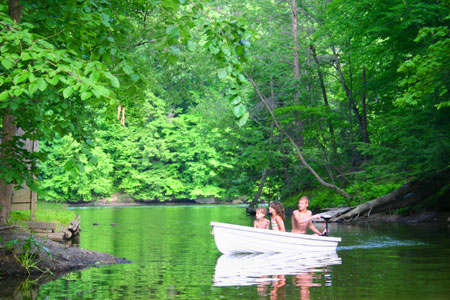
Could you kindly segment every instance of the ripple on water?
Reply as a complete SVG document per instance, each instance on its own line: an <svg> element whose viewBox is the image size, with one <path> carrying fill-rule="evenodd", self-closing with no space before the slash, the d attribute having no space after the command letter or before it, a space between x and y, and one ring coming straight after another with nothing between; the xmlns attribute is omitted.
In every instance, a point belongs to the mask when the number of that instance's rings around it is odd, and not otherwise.
<svg viewBox="0 0 450 300"><path fill-rule="evenodd" d="M399 240L391 239L387 237L382 238L384 239L372 240L374 241L363 242L362 244L346 246L338 246L337 249L338 251L343 250L363 249L382 248L394 247L405 246L422 246L427 244L419 241L407 240Z"/></svg>

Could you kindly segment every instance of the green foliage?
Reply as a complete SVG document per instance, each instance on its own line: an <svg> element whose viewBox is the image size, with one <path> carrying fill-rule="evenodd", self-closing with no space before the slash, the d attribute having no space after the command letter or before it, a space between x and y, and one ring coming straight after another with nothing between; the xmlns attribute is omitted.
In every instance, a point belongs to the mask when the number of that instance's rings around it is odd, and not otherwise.
<svg viewBox="0 0 450 300"><path fill-rule="evenodd" d="M6 5L0 5L0 23L4 29L0 32L1 49L0 62L0 83L1 87L0 102L0 115L3 119L8 113L15 117L15 124L21 128L24 132L21 139L44 139L51 140L58 134L62 136L73 132L78 136L83 136L81 126L89 117L85 108L90 106L97 107L106 99L115 99L108 85L115 85L116 79L101 62L80 59L72 50L58 47L36 34L32 33L35 26L27 22L16 26L6 14L7 9ZM36 161L43 158L39 153L29 153L22 148L23 141L14 137L9 143L1 143L1 149L5 155L1 162L1 169L8 171L0 173L0 178L9 183L21 184L25 180L32 189L36 189L33 176L36 175Z"/></svg>
<svg viewBox="0 0 450 300"><path fill-rule="evenodd" d="M19 264L26 269L27 272L30 276L31 269L35 269L43 273L47 272L51 273L48 269L44 271L38 267L39 262L43 259L42 254L43 253L46 255L51 255L47 248L34 238L31 234L28 239L24 241L12 240L8 242L7 247L13 251L14 256Z"/></svg>
<svg viewBox="0 0 450 300"><path fill-rule="evenodd" d="M33 181L33 174L42 180L40 199L55 201L94 201L118 192L142 200L194 199L205 196L228 201L239 196L251 201L257 192L263 173L267 175L261 200L286 199L287 204L296 206L296 197L303 193L311 195L313 207L352 205L380 196L411 177L449 164L450 144L448 110L448 4L434 1L322 1L310 0L298 2L299 29L298 33L299 79L294 76L292 61L291 13L290 4L263 0L250 3L239 1L133 1L52 0L24 2L23 24L13 25L6 15L6 7L1 5L1 21L5 29L1 32L0 83L0 112L2 118L11 112L25 132L24 138L35 138L41 141L41 154L30 154L20 148L20 139L12 140L8 158L2 161L0 177L9 182ZM256 83L285 131L297 141L307 162L325 181L335 183L356 196L348 201L320 188L315 178L299 162L292 147L273 123L260 98L246 79L247 74ZM121 126L114 116L118 105L126 109L125 126ZM365 111L369 141L363 141L363 107ZM29 173L27 163L38 161L40 174L34 166ZM311 44L316 49L318 65L311 57ZM336 73L338 61L343 73Z"/></svg>
<svg viewBox="0 0 450 300"><path fill-rule="evenodd" d="M82 145L69 136L58 139L55 139L52 144L46 145L42 145L42 151L49 152L47 159L40 167L42 179L42 184L40 190L47 201L61 202L74 201L90 201L111 195L114 191L113 186L114 181L111 175L113 169L113 165L110 157L98 146L82 151Z"/></svg>
<svg viewBox="0 0 450 300"><path fill-rule="evenodd" d="M435 170L449 163L448 154L450 150L450 135L449 133L450 125L447 121L448 110L444 108L436 112L434 108L428 109L410 107L407 109L396 109L391 111L388 117L381 116L374 120L373 143L369 145L360 145L363 152L371 156L371 160L364 165L367 172L366 178L370 180L383 178L397 181L401 181L408 177L410 178L427 171ZM390 118L395 118L396 122L392 122Z"/></svg>
<svg viewBox="0 0 450 300"><path fill-rule="evenodd" d="M450 30L448 26L442 27L426 27L421 29L415 41L418 42L427 42L428 47L423 54L418 54L406 61L400 66L399 71L409 75L400 83L406 87L406 92L396 102L402 105L414 105L423 104L424 101L428 100L438 109L450 106L449 94L450 80L449 82L450 75L447 65L450 58ZM449 20L450 14L447 18Z"/></svg>
<svg viewBox="0 0 450 300"><path fill-rule="evenodd" d="M346 191L354 195L356 195L348 203L349 206L354 206L379 197L387 194L400 187L402 183L395 183L387 182L385 183L381 182L373 181L371 182L356 182L346 189Z"/></svg>

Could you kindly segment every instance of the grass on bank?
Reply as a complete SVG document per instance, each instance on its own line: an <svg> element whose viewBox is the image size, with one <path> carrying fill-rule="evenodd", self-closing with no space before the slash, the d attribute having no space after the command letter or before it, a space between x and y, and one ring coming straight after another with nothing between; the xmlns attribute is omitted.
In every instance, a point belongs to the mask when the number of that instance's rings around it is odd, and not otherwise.
<svg viewBox="0 0 450 300"><path fill-rule="evenodd" d="M56 203L42 202L37 202L37 209L35 213L35 222L52 222L56 223L57 228L62 225L65 226L69 224L76 216L75 210L69 210L67 204ZM20 225L25 225L25 221L30 221L30 210L13 210L11 213L11 222Z"/></svg>

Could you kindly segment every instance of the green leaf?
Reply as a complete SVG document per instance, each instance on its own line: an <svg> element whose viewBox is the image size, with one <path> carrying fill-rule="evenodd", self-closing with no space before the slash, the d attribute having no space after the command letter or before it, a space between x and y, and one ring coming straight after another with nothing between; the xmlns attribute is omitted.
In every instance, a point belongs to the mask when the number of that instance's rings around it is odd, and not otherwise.
<svg viewBox="0 0 450 300"><path fill-rule="evenodd" d="M92 93L88 91L84 91L86 92L82 92L80 96L83 101L90 98L91 96L92 98Z"/></svg>
<svg viewBox="0 0 450 300"><path fill-rule="evenodd" d="M51 78L46 78L46 81L51 84L54 85L58 84L59 80L59 75L57 75Z"/></svg>
<svg viewBox="0 0 450 300"><path fill-rule="evenodd" d="M178 1L174 0L166 0L162 2L166 7L172 10L177 10L178 8Z"/></svg>
<svg viewBox="0 0 450 300"><path fill-rule="evenodd" d="M93 71L90 76L90 78L91 80L96 82L97 81L98 81L100 77L100 73L96 70L93 70Z"/></svg>
<svg viewBox="0 0 450 300"><path fill-rule="evenodd" d="M29 74L28 72L23 72L15 76L13 81L14 81L15 85L16 84L20 83L24 81L28 78Z"/></svg>
<svg viewBox="0 0 450 300"><path fill-rule="evenodd" d="M29 89L30 93L33 94L37 91L38 87L39 86L35 83L31 83L33 84L30 84Z"/></svg>
<svg viewBox="0 0 450 300"><path fill-rule="evenodd" d="M211 44L210 46L209 44L209 49L211 53L215 55L219 53L220 49L219 51L219 48L216 47Z"/></svg>
<svg viewBox="0 0 450 300"><path fill-rule="evenodd" d="M63 91L63 95L65 99L66 97L66 99L70 97L71 96L73 92L73 87L71 86L66 87Z"/></svg>
<svg viewBox="0 0 450 300"><path fill-rule="evenodd" d="M76 164L76 168L78 169L78 172L83 173L85 172L85 169L83 165L81 164Z"/></svg>
<svg viewBox="0 0 450 300"><path fill-rule="evenodd" d="M166 28L166 32L170 37L175 38L179 35L179 27L177 26L171 25Z"/></svg>
<svg viewBox="0 0 450 300"><path fill-rule="evenodd" d="M196 49L196 45L197 47L196 43L192 42L193 41L188 41L187 44L187 49L192 52L194 52Z"/></svg>
<svg viewBox="0 0 450 300"><path fill-rule="evenodd" d="M238 105L233 108L233 112L234 114L237 118L241 118L244 114L246 111L246 109L244 105L240 104Z"/></svg>
<svg viewBox="0 0 450 300"><path fill-rule="evenodd" d="M98 163L98 158L95 156L91 156L89 160L89 164L97 165Z"/></svg>
<svg viewBox="0 0 450 300"><path fill-rule="evenodd" d="M29 53L25 52L24 51L21 55L21 59L24 61L26 61L30 59L31 59L31 57Z"/></svg>
<svg viewBox="0 0 450 300"><path fill-rule="evenodd" d="M120 87L120 84L118 79L109 72L105 72L105 76L110 80L112 86L116 88Z"/></svg>
<svg viewBox="0 0 450 300"><path fill-rule="evenodd" d="M168 58L169 63L174 64L178 61L178 57L174 55L169 55Z"/></svg>
<svg viewBox="0 0 450 300"><path fill-rule="evenodd" d="M241 98L240 96L236 96L235 99L234 97L231 103L232 105L236 105L240 103L241 102Z"/></svg>
<svg viewBox="0 0 450 300"><path fill-rule="evenodd" d="M38 78L37 81L37 85L40 91L42 92L46 90L47 86L48 86L46 81L42 78Z"/></svg>
<svg viewBox="0 0 450 300"><path fill-rule="evenodd" d="M76 162L77 161L73 158L69 158L66 162L64 166L64 168L67 172L68 171L72 170Z"/></svg>
<svg viewBox="0 0 450 300"><path fill-rule="evenodd" d="M128 65L124 65L122 68L123 71L128 75L130 75L133 71L132 67L131 67Z"/></svg>
<svg viewBox="0 0 450 300"><path fill-rule="evenodd" d="M4 100L8 99L9 93L9 91L5 90L7 91L2 91L4 92L0 93L0 101L4 101Z"/></svg>
<svg viewBox="0 0 450 300"><path fill-rule="evenodd" d="M18 88L14 90L14 94L17 98L18 97L24 92L24 89L20 87L18 87Z"/></svg>
<svg viewBox="0 0 450 300"><path fill-rule="evenodd" d="M131 76L130 77L133 82L137 82L140 78L140 76L136 74L131 74Z"/></svg>
<svg viewBox="0 0 450 300"><path fill-rule="evenodd" d="M29 73L28 80L31 84L32 83L35 81L36 81L36 77L33 73Z"/></svg>
<svg viewBox="0 0 450 300"><path fill-rule="evenodd" d="M8 58L6 58L2 60L1 63L5 68L6 69L8 70L9 69L13 66L14 62Z"/></svg>
<svg viewBox="0 0 450 300"><path fill-rule="evenodd" d="M240 119L239 118L238 125L241 127L245 125L249 117L249 114L247 110Z"/></svg>
<svg viewBox="0 0 450 300"><path fill-rule="evenodd" d="M91 139L90 140L89 138L85 140L86 144L92 147L94 146L94 144Z"/></svg>
<svg viewBox="0 0 450 300"><path fill-rule="evenodd" d="M225 78L227 76L227 72L225 68L222 68L218 70L218 77L221 79Z"/></svg>
<svg viewBox="0 0 450 300"><path fill-rule="evenodd" d="M228 47L224 46L222 46L220 47L225 56L230 56L231 54L230 49L229 51Z"/></svg>

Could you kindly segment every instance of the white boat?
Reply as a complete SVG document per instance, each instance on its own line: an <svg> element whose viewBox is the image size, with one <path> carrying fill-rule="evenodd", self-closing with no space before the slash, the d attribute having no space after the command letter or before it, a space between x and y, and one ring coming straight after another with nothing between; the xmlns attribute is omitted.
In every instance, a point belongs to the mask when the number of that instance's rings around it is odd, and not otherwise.
<svg viewBox="0 0 450 300"><path fill-rule="evenodd" d="M268 285L271 281L277 281L279 275L298 275L316 277L316 275L327 274L331 272L328 267L332 265L340 265L342 261L335 252L329 252L287 253L263 253L241 254L224 254L218 258L215 269L214 280L214 286L241 286L263 284L265 281Z"/></svg>
<svg viewBox="0 0 450 300"><path fill-rule="evenodd" d="M231 253L267 253L274 252L278 253L287 252L334 252L341 239L340 237L319 236L286 232L255 228L251 227L217 222L211 222L216 246L219 251L224 254Z"/></svg>

